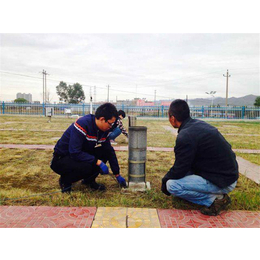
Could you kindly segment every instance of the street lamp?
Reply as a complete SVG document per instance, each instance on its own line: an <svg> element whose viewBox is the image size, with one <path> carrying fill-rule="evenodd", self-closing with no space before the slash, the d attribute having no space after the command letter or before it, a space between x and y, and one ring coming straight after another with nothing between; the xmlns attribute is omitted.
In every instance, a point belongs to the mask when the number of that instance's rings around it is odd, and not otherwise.
<svg viewBox="0 0 260 260"><path fill-rule="evenodd" d="M211 106L211 118L212 116L212 111L213 103L214 93L215 95L216 91L211 91L209 92L205 92L206 94L211 95L212 99Z"/></svg>

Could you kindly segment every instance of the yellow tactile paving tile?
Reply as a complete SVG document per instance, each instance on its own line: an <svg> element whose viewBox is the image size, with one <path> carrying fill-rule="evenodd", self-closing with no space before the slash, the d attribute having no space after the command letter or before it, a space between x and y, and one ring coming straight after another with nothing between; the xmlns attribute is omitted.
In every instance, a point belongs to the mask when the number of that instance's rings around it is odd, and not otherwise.
<svg viewBox="0 0 260 260"><path fill-rule="evenodd" d="M127 220L128 228L160 228L160 224L158 216L157 211L156 209L142 208L128 208L127 210L128 222Z"/></svg>
<svg viewBox="0 0 260 260"><path fill-rule="evenodd" d="M160 228L160 224L156 209L138 208L106 207L98 208L93 222L92 224L92 228Z"/></svg>
<svg viewBox="0 0 260 260"><path fill-rule="evenodd" d="M92 228L125 228L126 226L126 216L127 208L117 207L101 207L99 208L98 208L92 224Z"/></svg>

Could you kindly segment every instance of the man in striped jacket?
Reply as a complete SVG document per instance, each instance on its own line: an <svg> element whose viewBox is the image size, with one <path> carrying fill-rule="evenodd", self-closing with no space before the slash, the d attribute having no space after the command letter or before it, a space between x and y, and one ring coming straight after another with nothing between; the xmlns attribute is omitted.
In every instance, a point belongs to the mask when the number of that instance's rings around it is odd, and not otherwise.
<svg viewBox="0 0 260 260"><path fill-rule="evenodd" d="M95 115L90 114L80 118L67 129L57 143L54 149L53 158L51 164L51 169L55 172L60 175L59 182L62 192L70 192L71 190L72 183L82 180L82 183L90 187L91 189L103 191L107 188L102 184L98 184L95 180L99 174L108 174L109 172L106 162L109 161L110 167L118 182L122 186L126 186L126 181L120 174L120 170L115 152L109 141L108 135L118 115L117 111L114 105L110 103L106 103L97 108Z"/></svg>
<svg viewBox="0 0 260 260"><path fill-rule="evenodd" d="M126 129L124 127L122 121L125 117L126 116L124 111L123 110L119 110L118 113L118 117L115 122L111 130L112 131L109 136L109 137L111 144L115 144L116 145L115 139L122 133L123 134L128 138L128 134Z"/></svg>

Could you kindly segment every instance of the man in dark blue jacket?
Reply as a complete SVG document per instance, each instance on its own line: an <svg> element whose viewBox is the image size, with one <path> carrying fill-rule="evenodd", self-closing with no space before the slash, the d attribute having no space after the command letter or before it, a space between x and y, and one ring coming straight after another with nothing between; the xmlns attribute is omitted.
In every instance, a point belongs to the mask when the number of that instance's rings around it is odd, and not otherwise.
<svg viewBox="0 0 260 260"><path fill-rule="evenodd" d="M216 128L202 121L190 118L190 111L187 103L183 100L176 100L171 103L169 110L169 121L174 128L178 128L178 135L176 141L176 146L174 147L175 157L175 161L172 167L162 180L162 191L167 195L173 195L203 206L200 211L206 215L218 215L220 211L225 209L227 205L231 203L230 197L227 194L235 188L238 178L238 166L235 154L232 150L230 145Z"/></svg>
<svg viewBox="0 0 260 260"><path fill-rule="evenodd" d="M121 186L126 186L126 181L120 174L120 170L115 152L109 141L108 134L118 115L116 108L112 103L105 103L96 110L95 116L90 114L80 118L67 129L57 143L54 149L53 158L51 165L52 170L61 176L59 182L62 192L70 192L71 190L72 183L82 180L82 183L88 186L94 190L104 191L107 188L102 184L98 184L95 180L99 174L108 174L109 172L106 162L109 161L111 169L117 180Z"/></svg>

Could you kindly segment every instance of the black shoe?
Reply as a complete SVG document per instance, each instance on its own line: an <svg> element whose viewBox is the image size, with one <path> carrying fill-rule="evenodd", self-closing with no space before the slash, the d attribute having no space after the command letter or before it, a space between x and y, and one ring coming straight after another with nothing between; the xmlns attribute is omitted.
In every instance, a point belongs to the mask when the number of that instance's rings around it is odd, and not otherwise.
<svg viewBox="0 0 260 260"><path fill-rule="evenodd" d="M224 210L231 202L231 201L230 197L226 194L223 195L225 196L221 199L215 199L211 206L209 207L204 207L200 209L200 212L205 215L214 216L215 216L219 215L220 211Z"/></svg>
<svg viewBox="0 0 260 260"><path fill-rule="evenodd" d="M96 183L95 181L94 181L89 184L89 185L92 190L97 191L105 191L106 189L105 185Z"/></svg>
<svg viewBox="0 0 260 260"><path fill-rule="evenodd" d="M80 182L82 183L81 184L90 186L89 185L91 184L84 179Z"/></svg>
<svg viewBox="0 0 260 260"><path fill-rule="evenodd" d="M84 178L81 182L81 184L88 186L93 190L95 191L99 190L100 191L105 191L106 189L105 185L96 183L95 181L89 182L87 182Z"/></svg>
<svg viewBox="0 0 260 260"><path fill-rule="evenodd" d="M62 193L70 193L71 191L72 184L70 183L71 184L65 183L61 180L61 176L59 179L59 183L61 190Z"/></svg>

